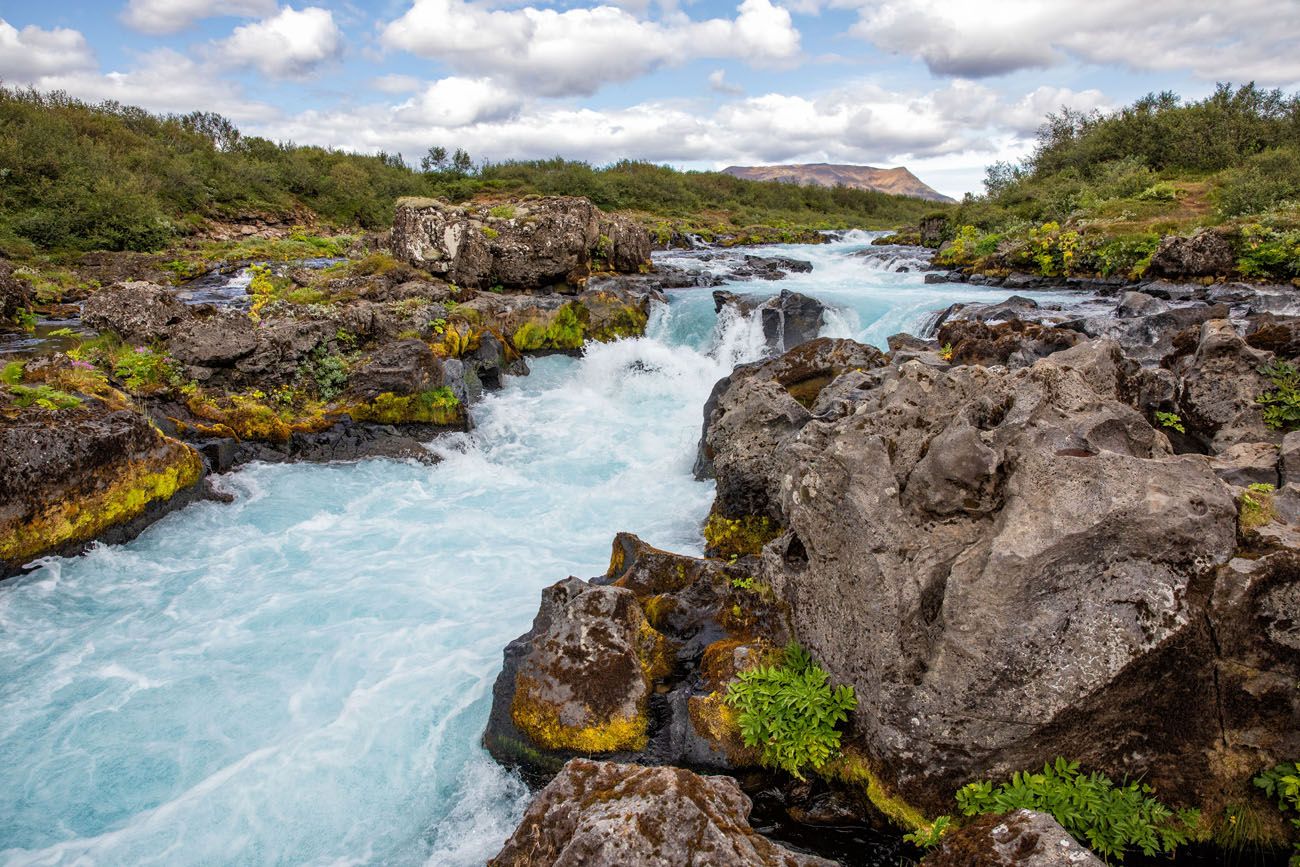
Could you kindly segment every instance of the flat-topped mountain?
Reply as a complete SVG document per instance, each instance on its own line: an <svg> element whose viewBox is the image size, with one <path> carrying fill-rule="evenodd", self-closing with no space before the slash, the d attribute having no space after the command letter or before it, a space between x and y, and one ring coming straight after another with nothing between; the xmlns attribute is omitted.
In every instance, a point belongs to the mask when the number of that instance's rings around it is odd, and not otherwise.
<svg viewBox="0 0 1300 867"><path fill-rule="evenodd" d="M722 172L750 180L782 182L829 187L841 186L859 189L867 189L939 202L954 202L952 198L945 196L924 183L905 167L884 169L868 166L817 163L804 164L761 166L729 166Z"/></svg>

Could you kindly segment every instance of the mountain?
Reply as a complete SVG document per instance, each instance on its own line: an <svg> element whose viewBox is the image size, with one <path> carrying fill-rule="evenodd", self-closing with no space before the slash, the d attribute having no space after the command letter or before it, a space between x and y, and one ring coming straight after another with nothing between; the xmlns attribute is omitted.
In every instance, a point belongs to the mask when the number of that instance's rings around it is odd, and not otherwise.
<svg viewBox="0 0 1300 867"><path fill-rule="evenodd" d="M955 201L925 184L905 167L885 169L868 166L819 164L805 164L762 166L729 166L722 172L741 178L760 181L777 181L797 184L830 187L841 186L859 189L867 189L939 202L949 203Z"/></svg>

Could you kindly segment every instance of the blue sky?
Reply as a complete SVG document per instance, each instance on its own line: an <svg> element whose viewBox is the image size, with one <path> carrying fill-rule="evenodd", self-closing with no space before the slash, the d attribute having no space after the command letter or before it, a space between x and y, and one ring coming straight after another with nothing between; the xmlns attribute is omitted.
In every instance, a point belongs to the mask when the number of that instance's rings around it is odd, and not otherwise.
<svg viewBox="0 0 1300 867"><path fill-rule="evenodd" d="M1217 80L1300 88L1300 3L1295 0L1089 0L990 0L978 3L943 0L624 0L546 3L535 0L325 0L288 4L271 0L0 0L0 77L6 84L58 88L89 100L113 99L162 112L219 111L251 134L355 150L399 152L414 163L429 145L464 146L476 159L563 156L603 163L627 157L701 169L737 164L823 161L909 167L938 190L955 196L979 189L984 164L1025 154L1044 113L1066 105L1083 109L1115 107L1150 91L1172 89L1192 98L1206 94Z"/></svg>

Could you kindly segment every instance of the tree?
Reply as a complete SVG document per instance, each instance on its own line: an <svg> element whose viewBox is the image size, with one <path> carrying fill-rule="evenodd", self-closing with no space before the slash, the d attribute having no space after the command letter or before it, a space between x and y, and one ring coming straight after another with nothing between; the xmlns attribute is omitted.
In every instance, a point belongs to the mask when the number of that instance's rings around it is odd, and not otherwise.
<svg viewBox="0 0 1300 867"><path fill-rule="evenodd" d="M422 157L420 162L422 171L427 173L437 171L442 171L446 169L448 160L448 153L446 148L441 146L431 146L428 150L425 156Z"/></svg>
<svg viewBox="0 0 1300 867"><path fill-rule="evenodd" d="M472 168L472 161L470 155L463 148L457 148L452 157L451 164L452 170L458 174L464 175L469 174Z"/></svg>

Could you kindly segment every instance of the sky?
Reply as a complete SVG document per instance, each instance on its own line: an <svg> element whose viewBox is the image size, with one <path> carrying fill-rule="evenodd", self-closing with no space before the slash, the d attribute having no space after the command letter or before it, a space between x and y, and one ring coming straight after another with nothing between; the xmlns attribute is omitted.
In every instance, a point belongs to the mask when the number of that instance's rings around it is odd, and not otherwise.
<svg viewBox="0 0 1300 867"><path fill-rule="evenodd" d="M400 153L413 165L430 146L464 147L477 160L562 156L604 164L626 157L698 169L801 161L903 166L952 197L980 190L985 164L1026 155L1045 113L1061 108L1112 109L1152 91L1174 90L1189 98L1204 96L1219 80L1300 89L1300 0L657 0L559 0L315 0L294 4L260 0L0 0L0 82L60 90L90 101L111 99L160 112L216 111L233 119L246 134L372 153Z"/></svg>

